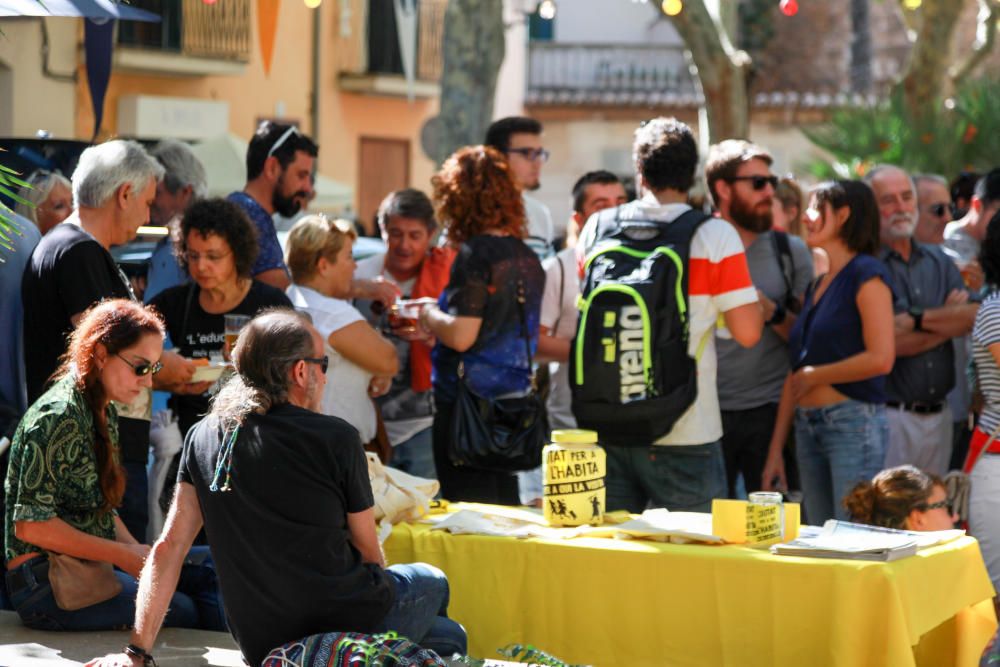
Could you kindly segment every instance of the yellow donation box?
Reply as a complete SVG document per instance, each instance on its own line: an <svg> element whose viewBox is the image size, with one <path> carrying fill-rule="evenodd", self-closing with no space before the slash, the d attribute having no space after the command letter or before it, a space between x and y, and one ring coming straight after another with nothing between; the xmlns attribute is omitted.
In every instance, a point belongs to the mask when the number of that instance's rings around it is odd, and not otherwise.
<svg viewBox="0 0 1000 667"><path fill-rule="evenodd" d="M587 524L597 525L602 523L606 504L605 478L606 474L606 453L597 443L597 433L592 430L553 430L550 443L543 449L544 501L544 518L550 526L577 526Z"/></svg>

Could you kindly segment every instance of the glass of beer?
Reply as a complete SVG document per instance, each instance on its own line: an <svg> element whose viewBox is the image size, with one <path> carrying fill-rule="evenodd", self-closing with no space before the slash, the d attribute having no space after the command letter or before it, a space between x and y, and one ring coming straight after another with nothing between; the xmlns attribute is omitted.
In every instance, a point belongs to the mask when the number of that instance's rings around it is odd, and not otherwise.
<svg viewBox="0 0 1000 667"><path fill-rule="evenodd" d="M249 316L237 314L224 314L225 330L225 336L224 355L227 361L230 357L231 352L234 348L240 332L244 326L248 323L251 318Z"/></svg>

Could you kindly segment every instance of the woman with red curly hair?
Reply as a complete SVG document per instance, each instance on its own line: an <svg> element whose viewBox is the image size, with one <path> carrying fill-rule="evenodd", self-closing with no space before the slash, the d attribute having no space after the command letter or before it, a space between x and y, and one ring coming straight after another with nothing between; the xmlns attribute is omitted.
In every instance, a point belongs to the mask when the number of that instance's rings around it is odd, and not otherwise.
<svg viewBox="0 0 1000 667"><path fill-rule="evenodd" d="M457 394L459 362L463 363L465 384L474 394L488 399L528 394L532 366L524 336L528 336L532 357L536 348L544 273L537 257L524 243L528 231L522 199L503 154L489 147L477 146L457 150L432 179L438 219L442 222L449 242L458 250L448 283L436 306L422 310L420 324L438 339L432 354L434 395L436 407L433 428L434 458L442 495L447 499L515 505L519 504L517 475L455 466L448 456L452 416ZM518 293L523 294L524 327L518 300Z"/></svg>
<svg viewBox="0 0 1000 667"><path fill-rule="evenodd" d="M129 627L134 619L138 575L151 547L136 542L114 510L122 501L126 479L120 463L117 410L113 402L129 405L151 382L160 365L165 327L157 314L134 301L119 299L100 302L85 312L73 334L52 386L27 410L14 436L6 481L5 539L6 585L10 599L27 627L46 630L99 630ZM208 564L185 565L166 620L170 625L218 630L226 629L213 568ZM105 582L113 578L103 601L55 595L49 576L52 553L112 565L119 569L103 574ZM192 551L191 560L207 561L207 547ZM74 580L80 588L94 588L90 580Z"/></svg>

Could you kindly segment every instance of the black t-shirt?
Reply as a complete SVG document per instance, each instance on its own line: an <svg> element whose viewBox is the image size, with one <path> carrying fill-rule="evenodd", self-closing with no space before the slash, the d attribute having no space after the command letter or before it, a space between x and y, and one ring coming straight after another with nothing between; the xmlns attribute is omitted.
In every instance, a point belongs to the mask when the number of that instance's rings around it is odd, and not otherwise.
<svg viewBox="0 0 1000 667"><path fill-rule="evenodd" d="M384 570L376 564L363 563L359 551L350 543L347 515L373 507L373 497L363 450L356 430L344 421L287 404L275 407L266 415L249 414L232 449L230 491L210 491L224 437L214 416L202 420L188 433L183 450L178 480L195 486L215 564L231 631L250 665L258 665L273 647L313 634L334 631L375 632L393 603L394 587Z"/></svg>
<svg viewBox="0 0 1000 667"><path fill-rule="evenodd" d="M212 314L205 312L199 303L200 288L194 282L167 289L155 296L149 303L163 315L168 333L175 348L183 357L197 359L210 357L213 351L221 352L224 346L225 323L224 314ZM228 313L252 316L269 307L292 307L291 303L282 290L254 280L251 287L243 301ZM210 396L208 392L198 396L176 395L171 398L170 404L178 418L182 436L207 412Z"/></svg>
<svg viewBox="0 0 1000 667"><path fill-rule="evenodd" d="M43 237L32 253L24 272L21 289L24 312L24 353L28 402L33 403L43 394L49 378L58 366L59 358L67 349L67 338L74 327L69 319L104 298L132 298L131 290L108 251L83 229L74 224L59 224Z"/></svg>

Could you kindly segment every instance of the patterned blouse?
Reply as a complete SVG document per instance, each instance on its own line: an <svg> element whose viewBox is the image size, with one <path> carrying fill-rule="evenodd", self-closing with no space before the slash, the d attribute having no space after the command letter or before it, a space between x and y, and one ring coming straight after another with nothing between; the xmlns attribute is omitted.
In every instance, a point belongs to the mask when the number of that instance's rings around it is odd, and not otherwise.
<svg viewBox="0 0 1000 667"><path fill-rule="evenodd" d="M103 498L99 483L97 462L93 447L95 436L93 415L82 393L76 389L73 376L68 375L57 382L31 406L20 423L13 440L5 486L6 506L4 521L5 561L41 549L15 538L14 521L44 521L57 516L73 527L89 534L111 540L115 539L114 512L101 512ZM117 411L109 404L108 411L109 432L117 456L118 430Z"/></svg>

